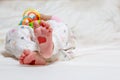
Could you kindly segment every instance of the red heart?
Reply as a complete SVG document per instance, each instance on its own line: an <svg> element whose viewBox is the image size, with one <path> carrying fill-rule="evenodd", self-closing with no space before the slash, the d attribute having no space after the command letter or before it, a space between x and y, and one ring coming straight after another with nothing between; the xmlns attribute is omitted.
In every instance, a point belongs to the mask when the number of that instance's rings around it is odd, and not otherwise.
<svg viewBox="0 0 120 80"><path fill-rule="evenodd" d="M30 61L32 62L28 64L32 65L35 65L35 60L34 60L32 61Z"/></svg>
<svg viewBox="0 0 120 80"><path fill-rule="evenodd" d="M38 37L38 40L39 44L46 42L46 38L44 37Z"/></svg>

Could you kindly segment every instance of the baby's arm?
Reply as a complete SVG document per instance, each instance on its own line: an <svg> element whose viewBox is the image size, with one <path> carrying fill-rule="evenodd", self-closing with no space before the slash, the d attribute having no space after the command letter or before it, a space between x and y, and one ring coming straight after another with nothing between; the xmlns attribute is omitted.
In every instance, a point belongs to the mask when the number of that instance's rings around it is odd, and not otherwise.
<svg viewBox="0 0 120 80"><path fill-rule="evenodd" d="M40 18L40 19L45 21L50 20L51 20L52 16L51 15L39 14L41 15Z"/></svg>
<svg viewBox="0 0 120 80"><path fill-rule="evenodd" d="M61 22L62 20L56 16L47 15L43 14L41 14L41 20L46 20L44 21L50 20L54 20L58 22Z"/></svg>

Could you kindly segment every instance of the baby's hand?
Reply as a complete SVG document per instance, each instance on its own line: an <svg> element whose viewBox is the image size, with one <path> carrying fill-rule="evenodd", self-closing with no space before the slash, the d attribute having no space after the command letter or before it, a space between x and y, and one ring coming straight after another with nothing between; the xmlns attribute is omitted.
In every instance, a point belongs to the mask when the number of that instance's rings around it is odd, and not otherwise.
<svg viewBox="0 0 120 80"><path fill-rule="evenodd" d="M51 20L52 16L48 15L40 14L41 15L40 19L45 21L50 20Z"/></svg>

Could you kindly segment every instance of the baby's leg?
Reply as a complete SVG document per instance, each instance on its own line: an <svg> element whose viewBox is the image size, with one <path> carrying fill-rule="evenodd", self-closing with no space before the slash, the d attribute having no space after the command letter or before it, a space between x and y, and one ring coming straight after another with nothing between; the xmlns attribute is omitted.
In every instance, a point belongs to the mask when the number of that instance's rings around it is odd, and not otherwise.
<svg viewBox="0 0 120 80"><path fill-rule="evenodd" d="M37 53L39 52L35 52L28 50L24 50L23 53L19 59L19 62L22 64L37 65L45 65L46 63L46 61Z"/></svg>
<svg viewBox="0 0 120 80"><path fill-rule="evenodd" d="M35 52L28 50L24 50L22 55L21 56L19 60L21 64L25 64L38 65L42 65L46 64L46 63L45 59L44 59L40 56L44 56L42 57L47 58L51 57L53 50L52 34L52 29L49 24L48 24L43 21L42 20L40 24L37 23L39 22L34 22L34 30L36 38L40 48L40 55L36 52Z"/></svg>
<svg viewBox="0 0 120 80"><path fill-rule="evenodd" d="M45 58L50 58L52 54L53 50L53 46L52 35L52 29L49 24L44 21L41 21L39 25L37 21L35 21L34 24L34 32L38 43L40 48L40 54Z"/></svg>

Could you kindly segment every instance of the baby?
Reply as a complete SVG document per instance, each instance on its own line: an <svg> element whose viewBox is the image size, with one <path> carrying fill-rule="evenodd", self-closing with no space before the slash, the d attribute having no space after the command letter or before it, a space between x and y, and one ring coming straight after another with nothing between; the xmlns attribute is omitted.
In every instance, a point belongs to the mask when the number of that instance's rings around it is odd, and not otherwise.
<svg viewBox="0 0 120 80"><path fill-rule="evenodd" d="M21 25L17 27L16 28L9 31L6 36L6 42L5 47L7 52L12 55L16 57L16 58L20 60L18 61L22 64L33 65L44 65L50 62L53 62L57 60L68 60L72 58L73 58L73 48L75 48L73 37L73 36L67 26L58 18L54 16L49 16L41 14L41 21L39 24L38 21L34 21L33 24L34 27L32 28L26 25Z"/></svg>

